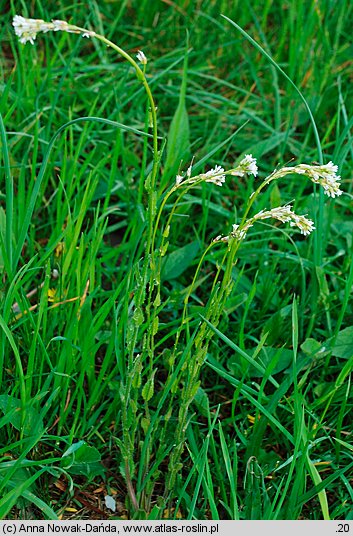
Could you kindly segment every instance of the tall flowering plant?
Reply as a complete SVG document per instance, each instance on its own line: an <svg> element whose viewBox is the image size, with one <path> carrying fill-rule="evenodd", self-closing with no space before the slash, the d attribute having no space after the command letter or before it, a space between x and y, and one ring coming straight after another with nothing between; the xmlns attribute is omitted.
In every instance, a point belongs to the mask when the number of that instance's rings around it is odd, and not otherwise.
<svg viewBox="0 0 353 536"><path fill-rule="evenodd" d="M33 45L40 33L64 31L87 38L96 38L112 48L132 65L140 82L144 86L149 104L153 143L153 161L152 170L145 182L148 218L144 239L145 254L141 263L137 258L135 274L135 291L131 302L129 324L126 331L126 375L120 386L121 429L118 433L117 442L122 458L121 471L125 479L132 507L135 511L150 510L155 484L161 479L161 464L168 464L164 493L160 505L161 511L174 496L176 480L182 468L182 456L186 440L186 432L190 416L189 409L200 385L200 370L207 356L208 348L213 332L209 326L217 326L233 284L232 272L240 245L246 239L250 228L265 219L272 219L286 223L306 237L315 229L314 222L304 215L296 214L289 204L250 214L252 207L264 188L274 181L296 175L305 177L322 187L326 196L334 198L342 194L337 166L331 162L323 165L300 164L293 166L286 166L276 170L263 180L249 198L241 219L233 224L228 234L214 237L202 253L192 281L186 293L180 326L176 333L173 346L168 358L168 377L162 390L155 390L155 379L160 363L155 341L159 334L159 315L164 305L162 300L161 277L163 259L168 249L173 216L184 195L205 182L221 188L229 176L243 178L249 175L258 176L257 160L249 153L235 167L227 171L220 165L194 176L192 163L184 173L179 173L172 184L158 198L156 184L161 165L158 143L156 107L145 73L147 58L141 50L137 54L136 59L103 36L93 31L73 25L61 20L46 21L26 18L16 15L13 21L14 30L22 44L29 43ZM224 247L223 261L218 266L204 314L196 332L189 345L183 350L182 337L189 325L189 303L202 265L211 249L217 247ZM163 216L169 200L171 207L163 225ZM166 445L167 438L172 434L173 440Z"/></svg>

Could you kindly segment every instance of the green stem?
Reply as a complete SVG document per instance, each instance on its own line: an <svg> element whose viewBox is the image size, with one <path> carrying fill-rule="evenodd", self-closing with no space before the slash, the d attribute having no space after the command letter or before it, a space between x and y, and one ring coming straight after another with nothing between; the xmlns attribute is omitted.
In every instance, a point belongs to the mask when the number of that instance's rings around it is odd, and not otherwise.
<svg viewBox="0 0 353 536"><path fill-rule="evenodd" d="M10 162L5 128L1 114L0 115L0 136L3 156L6 182L6 222L5 237L6 255L3 256L6 260L8 275L11 278L14 269L13 264L12 238L13 226L13 182L11 172Z"/></svg>
<svg viewBox="0 0 353 536"><path fill-rule="evenodd" d="M149 217L149 225L147 239L147 246L146 251L153 255L153 251L151 250L153 229L153 195L155 191L159 162L158 145L158 132L156 106L151 91L144 72L133 58L127 53L113 42L101 35L94 33L94 37L109 46L128 61L135 69L138 80L141 82L145 89L150 106L150 110L152 123L153 145L153 166L151 176L147 187L148 195Z"/></svg>
<svg viewBox="0 0 353 536"><path fill-rule="evenodd" d="M156 106L148 83L144 71L139 66L137 62L126 52L114 43L105 37L101 35L76 26L71 27L81 33L87 33L91 36L96 38L110 47L127 60L134 68L138 79L140 80L144 87L151 107L151 112L153 135L153 148L154 166L152 172L151 187L154 187L157 174L159 161L158 156L158 140L157 131L158 133L157 123Z"/></svg>

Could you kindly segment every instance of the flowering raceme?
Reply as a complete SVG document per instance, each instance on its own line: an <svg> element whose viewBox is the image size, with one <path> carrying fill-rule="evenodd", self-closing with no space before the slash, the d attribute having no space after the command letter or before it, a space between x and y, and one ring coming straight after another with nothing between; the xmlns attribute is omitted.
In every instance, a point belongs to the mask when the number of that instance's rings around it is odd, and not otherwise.
<svg viewBox="0 0 353 536"><path fill-rule="evenodd" d="M261 211L245 222L242 226L233 223L231 235L225 236L226 237L218 236L214 241L228 242L232 237L239 241L243 240L246 236L247 232L254 224L257 221L271 218L276 219L284 223L289 222L291 227L297 227L304 236L308 235L315 229L314 222L302 215L298 215L293 212L291 205L287 205L283 206L280 206L267 211Z"/></svg>
<svg viewBox="0 0 353 536"><path fill-rule="evenodd" d="M189 167L184 177L180 173L176 177L176 185L185 184L191 184L203 182L203 181L213 183L218 186L222 186L225 181L227 175L232 175L242 177L248 174L257 175L258 169L256 163L256 159L251 156L253 155L245 155L245 157L236 168L225 172L224 168L219 165L205 173L197 175L193 177L191 176L192 170L192 163Z"/></svg>
<svg viewBox="0 0 353 536"><path fill-rule="evenodd" d="M338 166L331 161L327 164L320 165L308 164L300 164L296 166L286 167L274 171L266 180L267 183L271 182L276 179L291 174L305 175L313 182L322 186L326 195L333 198L340 196L343 192L340 188L340 182L341 178L338 174L337 176Z"/></svg>
<svg viewBox="0 0 353 536"><path fill-rule="evenodd" d="M308 235L315 229L313 221L308 219L304 216L295 214L292 210L292 208L289 204L284 206L277 207L267 211L261 211L253 217L254 221L272 218L276 219L282 222L282 223L289 222L291 227L297 227L304 236Z"/></svg>
<svg viewBox="0 0 353 536"><path fill-rule="evenodd" d="M306 176L313 182L322 186L326 195L333 198L343 193L340 187L340 176L337 175L338 167L330 161L328 164L319 165L301 164L290 167L284 167L275 171L264 181L259 189L251 194L250 200L259 193L263 186L267 185L272 181L293 173ZM289 222L291 227L297 227L304 236L308 235L315 229L314 222L305 216L296 214L290 205L285 205L266 211L262 210L254 216L245 221L241 225L233 224L232 232L227 236L217 236L212 242L228 242L231 238L241 241L246 237L247 232L257 220L262 220L270 218L274 218L284 223ZM252 169L253 174L257 173L257 168L256 163L251 155L246 155L237 169L230 172L231 175L242 176L242 171L248 170Z"/></svg>
<svg viewBox="0 0 353 536"><path fill-rule="evenodd" d="M15 33L19 38L20 42L25 45L28 42L33 45L38 33L41 32L45 33L51 31L64 31L70 33L81 33L83 37L90 37L95 35L95 32L88 31L69 24L66 21L56 20L49 22L39 19L33 19L27 18L17 15L14 16L12 25L13 25Z"/></svg>
<svg viewBox="0 0 353 536"><path fill-rule="evenodd" d="M305 175L313 182L322 186L326 195L333 198L342 194L340 187L340 177L337 173L339 167L331 161L327 164L299 164L295 166L287 166L273 172L263 183L259 190L250 195L250 199L257 195L264 185L268 185L272 181L290 174ZM176 175L175 188L186 185L194 185L207 182L220 186L225 182L226 176L230 175L243 178L247 175L257 176L258 170L256 159L250 154L246 154L236 168L226 171L220 165L202 174L192 176L192 162L184 175L180 174ZM249 228L253 225L255 221L270 218L276 219L284 223L289 222L292 227L297 227L303 235L307 235L315 229L313 222L307 218L294 213L290 205L286 205L266 211L261 211L253 217L247 220L241 225L234 224L233 229L229 236L224 237L218 236L214 241L227 241L232 238L240 240L244 239ZM96 33L70 24L65 21L55 20L48 22L41 19L31 19L16 15L13 20L13 27L21 43L25 44L28 42L33 44L39 32L62 31L80 34L85 37L95 37ZM144 53L139 50L136 56L137 60L143 65L147 65L147 59Z"/></svg>
<svg viewBox="0 0 353 536"><path fill-rule="evenodd" d="M339 187L340 177L336 174L338 170L338 166L334 164L331 160L328 164L320 165L314 165L300 164L294 168L296 173L300 174L304 174L309 177L312 182L319 184L322 186L326 195L333 198L342 194L342 192Z"/></svg>
<svg viewBox="0 0 353 536"><path fill-rule="evenodd" d="M43 20L39 19L28 19L18 15L16 15L13 20L13 26L16 34L19 38L20 42L24 44L29 42L33 45L36 38L38 32L47 32L55 29L53 23L47 23Z"/></svg>

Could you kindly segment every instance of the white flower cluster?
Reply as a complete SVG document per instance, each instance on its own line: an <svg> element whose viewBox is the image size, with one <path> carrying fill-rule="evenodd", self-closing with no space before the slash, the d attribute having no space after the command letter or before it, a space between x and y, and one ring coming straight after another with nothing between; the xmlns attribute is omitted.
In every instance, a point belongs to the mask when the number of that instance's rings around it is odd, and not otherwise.
<svg viewBox="0 0 353 536"><path fill-rule="evenodd" d="M245 238L248 231L254 224L258 220L262 220L272 218L276 219L284 223L289 222L291 227L297 227L304 236L308 235L315 229L314 222L304 216L295 214L290 205L277 207L267 211L261 211L244 223L241 227L237 224L233 224L232 231L229 236L222 237L221 235L216 237L213 241L216 242L220 241L227 242L232 238L242 241Z"/></svg>
<svg viewBox="0 0 353 536"><path fill-rule="evenodd" d="M192 167L192 163L186 173L186 180L188 184L205 181L213 183L218 186L222 186L225 181L226 175L225 169L218 165L214 168L203 174L198 175L194 177L191 177ZM244 157L236 168L226 172L231 175L242 177L247 174L251 174L257 177L258 169L256 159L250 154ZM183 175L178 174L176 177L176 186L180 185L184 180Z"/></svg>
<svg viewBox="0 0 353 536"><path fill-rule="evenodd" d="M289 205L284 205L286 206L277 207L268 211L261 211L253 217L253 221L271 218L276 219L284 223L289 222L291 227L297 227L300 231L305 236L309 234L315 229L313 221L303 216L295 214L292 210L292 207Z"/></svg>
<svg viewBox="0 0 353 536"><path fill-rule="evenodd" d="M178 174L176 177L176 185L179 186L183 181L187 184L191 184L198 183L203 181L213 183L218 186L222 186L225 181L225 171L222 167L218 165L214 168L203 174L198 175L194 177L191 177L192 169L192 163L187 170L185 175L185 182L183 175Z"/></svg>
<svg viewBox="0 0 353 536"><path fill-rule="evenodd" d="M38 32L47 32L53 30L53 23L47 23L43 20L39 19L31 19L16 15L13 20L12 24L14 28L16 34L19 38L20 42L24 44L28 42L33 44Z"/></svg>
<svg viewBox="0 0 353 536"><path fill-rule="evenodd" d="M51 22L46 22L40 19L35 19L25 18L16 14L12 23L16 35L18 36L21 43L25 45L28 41L33 45L38 33L41 32L45 33L51 31L63 31L71 33L80 33L84 37L90 37L95 35L95 32L81 30L69 24L65 21L59 20L54 20Z"/></svg>
<svg viewBox="0 0 353 536"><path fill-rule="evenodd" d="M251 156L253 155L249 154L243 158L238 166L233 170L232 170L230 174L234 176L244 177L247 174L251 174L255 176L256 177L258 173L258 169L256 159Z"/></svg>
<svg viewBox="0 0 353 536"><path fill-rule="evenodd" d="M221 166L217 165L215 168L210 170L201 176L205 181L206 182L214 183L215 185L220 186L225 182L225 177L224 170Z"/></svg>
<svg viewBox="0 0 353 536"><path fill-rule="evenodd" d="M239 241L243 240L246 236L247 230L253 225L251 224L250 224L241 229L239 228L240 226L236 224L233 224L232 227L231 237L235 238Z"/></svg>
<svg viewBox="0 0 353 536"><path fill-rule="evenodd" d="M313 182L318 184L322 186L326 195L333 198L339 196L343 193L340 189L340 183L341 177L337 174L338 166L334 164L331 160L328 164L320 165L316 165L300 164L294 167L295 172L299 174L305 174Z"/></svg>
<svg viewBox="0 0 353 536"><path fill-rule="evenodd" d="M322 186L326 195L333 198L339 196L343 193L340 189L340 182L341 178L338 174L337 176L338 166L331 161L327 164L320 165L308 164L300 164L290 167L284 167L278 170L275 170L266 180L267 185L272 181L293 173L306 176L313 182Z"/></svg>
<svg viewBox="0 0 353 536"><path fill-rule="evenodd" d="M230 235L225 236L219 235L215 238L214 237L213 242L228 242L232 238L236 239L239 242L245 239L248 230L253 224L252 220L248 220L245 224L245 225L241 227L237 224L233 224L232 226L232 230L230 234Z"/></svg>

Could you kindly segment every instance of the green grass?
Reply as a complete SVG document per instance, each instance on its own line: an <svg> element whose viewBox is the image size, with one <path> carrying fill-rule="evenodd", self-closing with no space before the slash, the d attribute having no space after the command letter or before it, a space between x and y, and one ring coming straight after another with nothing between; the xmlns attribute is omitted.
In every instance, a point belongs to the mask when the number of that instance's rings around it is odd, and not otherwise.
<svg viewBox="0 0 353 536"><path fill-rule="evenodd" d="M26 12L17 4L7 11L1 29L2 47L0 113L1 166L0 171L0 518L34 519L119 517L159 519L165 516L189 519L353 519L352 423L353 313L349 298L353 282L351 178L353 118L349 116L352 96L352 7L349 2L260 2L244 3L207 0L203 2L61 2L49 11L46 3L36 2L36 11ZM296 212L315 220L316 231L305 239L287 225L267 219L252 228L236 253L234 265L226 245L206 248L215 236L229 234L233 223L241 221L249 197L269 173L285 165L322 161L338 164L345 195L330 201L304 177L293 174L270 184L254 202L254 213L291 202ZM158 149L163 150L155 188L150 188L153 171L153 139L145 90L130 64L99 40L58 32L38 36L34 46L19 44L10 24L14 14L45 19L62 19L100 33L134 57L142 49L148 58L146 78L158 108ZM207 182L184 192L176 205L178 191L167 199L154 236L153 225L164 195L194 158L193 175L220 165L229 171L249 152L258 160L259 178L228 176L221 189ZM116 514L105 508L104 495L113 495L118 505ZM229 295L214 283L216 275L233 285Z"/></svg>

